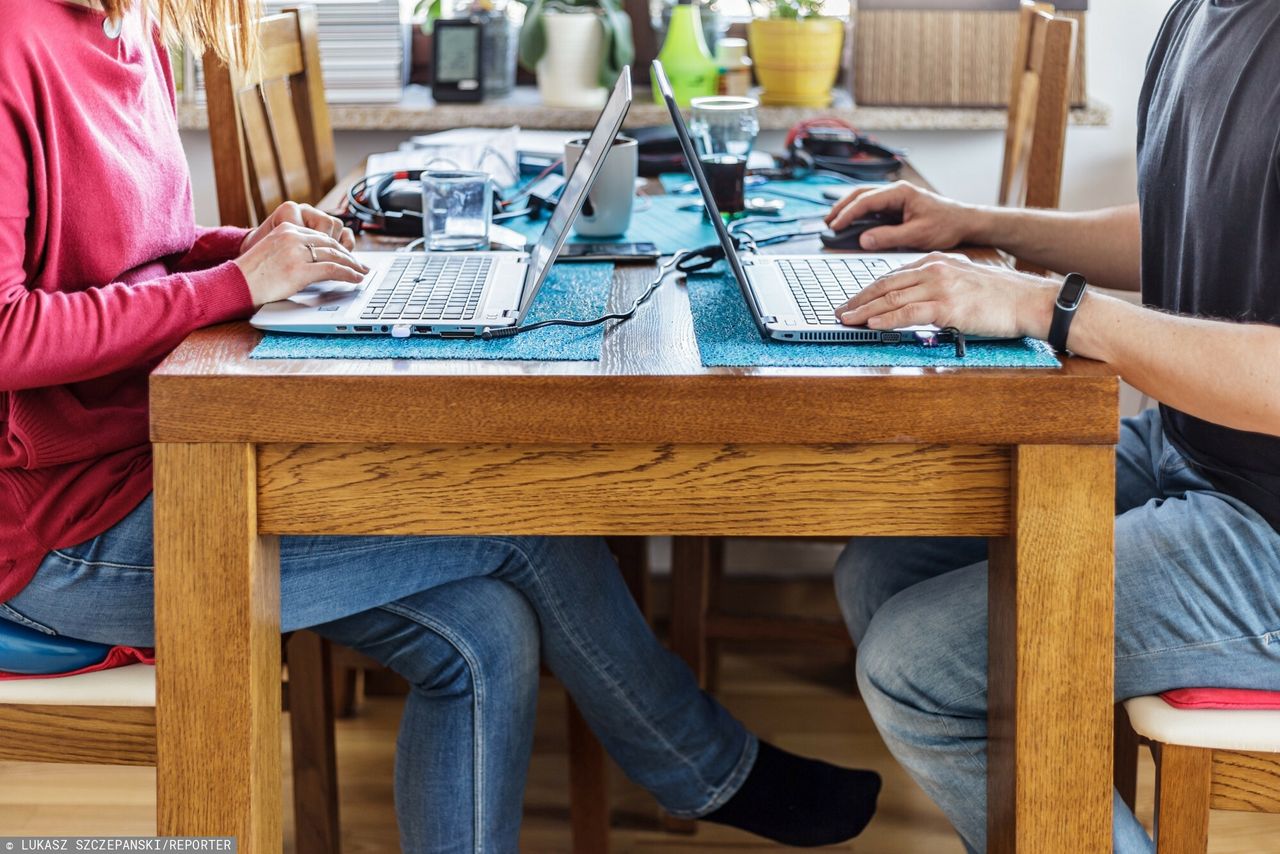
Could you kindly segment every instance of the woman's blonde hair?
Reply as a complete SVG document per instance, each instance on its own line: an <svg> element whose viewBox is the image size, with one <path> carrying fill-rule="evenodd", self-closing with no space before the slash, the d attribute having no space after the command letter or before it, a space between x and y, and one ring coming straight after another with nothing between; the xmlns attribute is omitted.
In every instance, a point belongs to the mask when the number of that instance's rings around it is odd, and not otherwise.
<svg viewBox="0 0 1280 854"><path fill-rule="evenodd" d="M199 53L209 49L225 63L236 68L245 68L253 58L257 47L257 21L262 13L260 0L100 0L105 11L110 17L121 17L139 3L143 3L156 17L166 40L172 44L183 43Z"/></svg>

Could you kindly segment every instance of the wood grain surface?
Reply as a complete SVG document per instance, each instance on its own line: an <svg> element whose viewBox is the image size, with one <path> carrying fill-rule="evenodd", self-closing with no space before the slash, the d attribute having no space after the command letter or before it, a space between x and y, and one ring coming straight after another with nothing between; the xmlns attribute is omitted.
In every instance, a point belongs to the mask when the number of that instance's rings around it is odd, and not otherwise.
<svg viewBox="0 0 1280 854"><path fill-rule="evenodd" d="M281 752L279 736L281 701L280 583L277 539L257 534L255 457L252 446L224 444L155 445L155 599L157 652L158 834L182 836L236 836L244 854L264 854L281 851Z"/></svg>
<svg viewBox="0 0 1280 854"><path fill-rule="evenodd" d="M1114 494L1114 450L1105 446L1023 446L1015 449L1012 464L1012 534L991 542L989 582L990 635L989 652L988 843L989 852L1103 852L1111 849L1113 759L1114 579L1113 504L1100 499Z"/></svg>
<svg viewBox="0 0 1280 854"><path fill-rule="evenodd" d="M0 707L0 761L140 766L154 765L156 760L155 709L150 707L112 707L90 706L7 705Z"/></svg>
<svg viewBox="0 0 1280 854"><path fill-rule="evenodd" d="M1210 800L1213 752L1207 749L1161 744L1156 746L1156 782L1155 801L1157 854L1203 854L1207 850L1210 812Z"/></svg>
<svg viewBox="0 0 1280 854"><path fill-rule="evenodd" d="M259 525L269 533L560 535L612 534L803 535L1000 535L1008 531L1008 451L1000 448L956 446L557 445L309 445L263 445L259 452Z"/></svg>
<svg viewBox="0 0 1280 854"><path fill-rule="evenodd" d="M1213 753L1212 808L1218 809L1273 813L1280 813L1280 754L1216 750Z"/></svg>

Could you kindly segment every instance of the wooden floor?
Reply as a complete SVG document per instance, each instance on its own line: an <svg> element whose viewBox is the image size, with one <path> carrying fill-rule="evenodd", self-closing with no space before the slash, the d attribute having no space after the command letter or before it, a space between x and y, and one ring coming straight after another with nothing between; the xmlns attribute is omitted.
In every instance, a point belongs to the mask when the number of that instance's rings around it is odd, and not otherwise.
<svg viewBox="0 0 1280 854"><path fill-rule="evenodd" d="M878 738L861 702L851 694L849 663L836 654L807 652L784 654L730 652L724 659L721 696L735 713L762 735L794 751L826 757L836 762L873 767L887 778L879 815L865 835L854 844L831 849L873 854L961 854L962 850L941 814L896 766ZM149 834L154 833L154 774L151 770L0 764L0 835ZM374 698L360 719L340 722L339 741L342 782L342 820L346 854L398 852L392 806L392 755L400 703L394 699ZM568 849L565 743L562 688L547 679L542 694L535 751L528 788L522 849L527 852L560 852ZM659 830L652 800L615 771L613 775L614 852L708 853L774 850L772 846L733 830L704 825L693 837L674 836ZM1211 834L1214 854L1261 854L1280 851L1280 817L1214 813ZM1152 768L1144 763L1141 799L1149 822Z"/></svg>

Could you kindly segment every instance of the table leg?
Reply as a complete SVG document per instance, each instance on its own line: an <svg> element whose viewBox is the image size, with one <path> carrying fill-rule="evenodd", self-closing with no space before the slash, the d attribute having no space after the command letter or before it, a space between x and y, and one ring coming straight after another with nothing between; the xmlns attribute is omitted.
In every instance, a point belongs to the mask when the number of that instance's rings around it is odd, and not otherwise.
<svg viewBox="0 0 1280 854"><path fill-rule="evenodd" d="M161 835L236 836L241 854L277 854L282 848L281 803L281 695L279 559L277 539L257 534L255 451L249 444L159 444L155 446L155 525L158 767L157 780L158 831Z"/></svg>
<svg viewBox="0 0 1280 854"><path fill-rule="evenodd" d="M1114 451L1110 446L1019 446L1013 453L1011 535L991 542L990 581L988 851L1081 854L1111 851L1113 736L1114 607Z"/></svg>

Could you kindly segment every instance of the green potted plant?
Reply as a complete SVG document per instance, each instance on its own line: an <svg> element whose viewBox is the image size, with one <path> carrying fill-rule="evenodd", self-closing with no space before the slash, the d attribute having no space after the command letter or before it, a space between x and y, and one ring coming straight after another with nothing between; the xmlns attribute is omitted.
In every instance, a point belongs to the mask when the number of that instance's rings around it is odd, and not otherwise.
<svg viewBox="0 0 1280 854"><path fill-rule="evenodd" d="M537 73L539 90L543 103L549 106L601 108L622 67L634 61L634 46L630 19L622 8L621 0L530 0L519 38L519 56L522 66Z"/></svg>
<svg viewBox="0 0 1280 854"><path fill-rule="evenodd" d="M757 15L749 24L749 42L756 75L763 88L761 103L773 105L794 105L820 108L828 106L839 69L845 25L841 20L822 14L823 0L751 0Z"/></svg>

